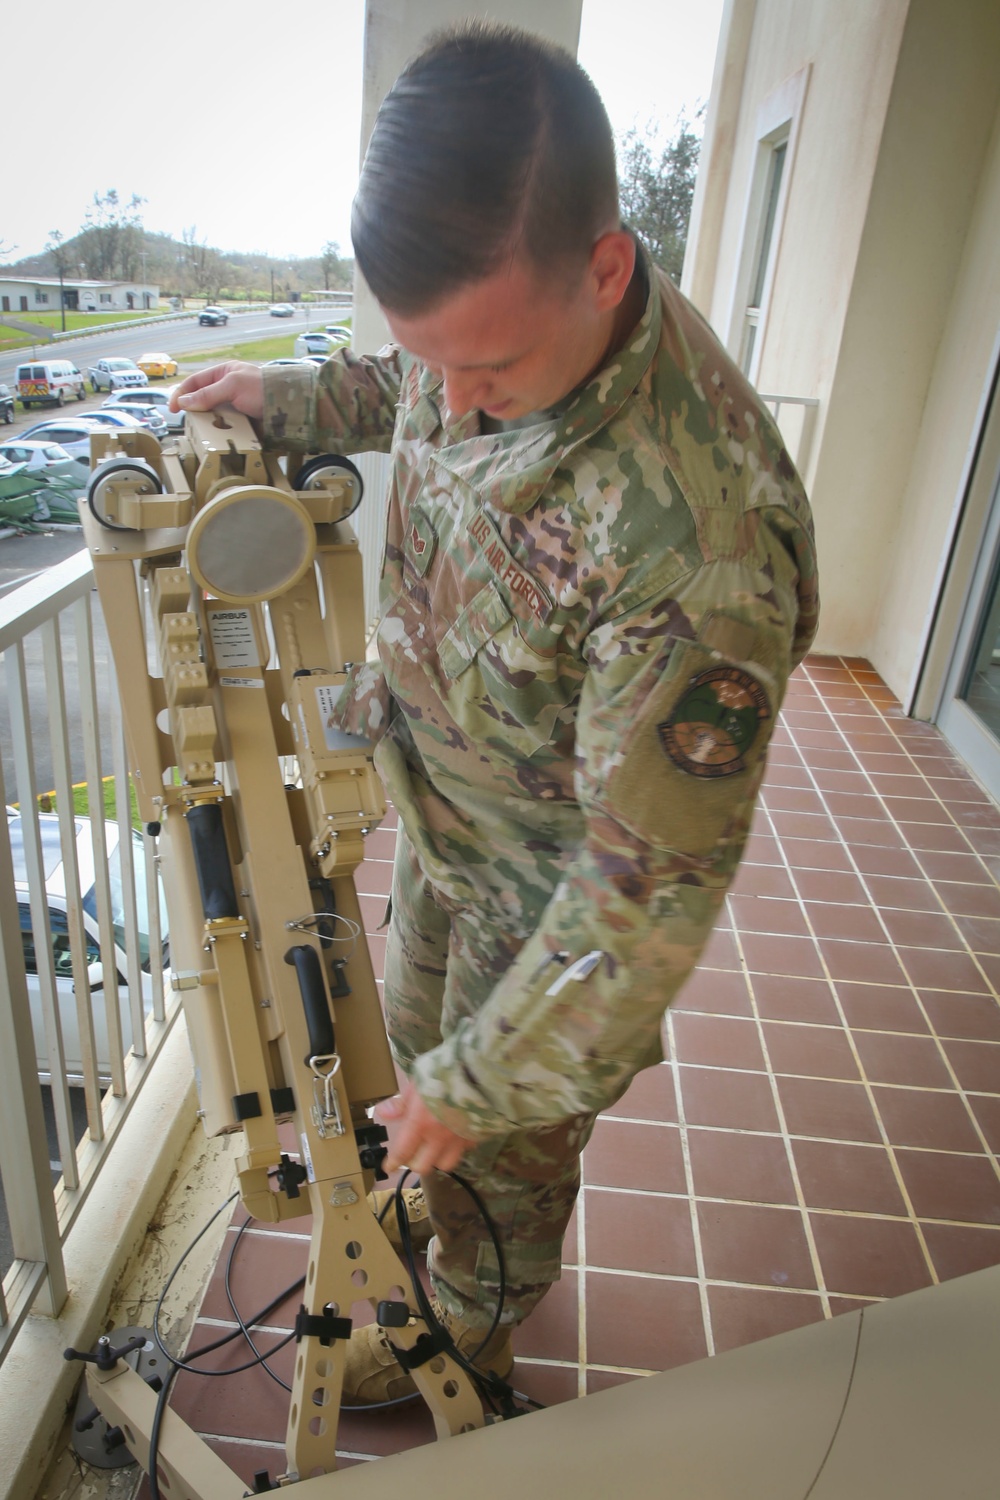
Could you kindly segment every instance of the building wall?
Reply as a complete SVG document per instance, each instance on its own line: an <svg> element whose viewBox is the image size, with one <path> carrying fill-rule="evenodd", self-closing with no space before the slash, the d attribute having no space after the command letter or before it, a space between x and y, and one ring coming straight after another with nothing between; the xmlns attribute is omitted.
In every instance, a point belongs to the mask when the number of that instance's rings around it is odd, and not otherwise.
<svg viewBox="0 0 1000 1500"><path fill-rule="evenodd" d="M959 285L975 268L981 282L992 208L986 161L997 111L1000 8L993 0L880 0L733 0L728 18L731 67L717 69L728 91L711 105L722 140L706 139L706 161L729 162L726 192L704 187L684 281L732 349L740 306L735 297L761 117L769 97L796 73L804 92L769 305L762 312L756 382L763 391L819 399L819 414L806 476L816 515L823 602L819 649L868 656L903 697L916 673L960 476L960 463L942 471L943 451L963 450L975 419L996 321L983 327L960 381L937 379L938 363L958 335L949 322L960 309L967 320L978 296ZM938 472L932 492L917 462L933 431ZM975 224L982 247L977 260L969 238Z"/></svg>
<svg viewBox="0 0 1000 1500"><path fill-rule="evenodd" d="M787 206L776 251L773 293L757 339L762 361L756 378L759 389L820 400L815 454L838 357L840 331L846 312L907 0L755 0L734 0L729 18L731 50L746 58L741 72L736 65L715 97L706 130L705 161L711 162L718 120L732 140L724 208L715 207L714 223L699 226L685 265L684 285L733 353L738 352L739 307L736 296L757 152L759 121L768 99L797 75L806 73L794 162L787 167ZM715 268L707 282L700 269L705 263Z"/></svg>
<svg viewBox="0 0 1000 1500"><path fill-rule="evenodd" d="M922 649L921 623L933 605L934 577L942 554L959 475L941 472L917 533L906 500L918 448L953 303L959 294L963 253L975 211L997 110L1000 9L990 0L941 7L936 0L912 0L901 44L827 411L822 447L812 480L825 597L823 639L831 649L870 657L896 693L905 698ZM970 407L967 382L947 395L938 419L970 428L985 374L981 364L971 383L978 388ZM889 614L887 600L901 607Z"/></svg>
<svg viewBox="0 0 1000 1500"><path fill-rule="evenodd" d="M83 282L67 278L64 283L65 290L77 290L81 310L105 311L109 312L129 309L128 296L132 295L134 309L143 309L145 298L153 308L159 303L159 287L152 284L136 282ZM34 312L60 311L60 287L58 281L7 278L0 278L0 296L9 299L9 311L15 315L27 316ZM43 303L36 300L37 291L48 297ZM21 309L21 297L27 298L27 308ZM109 299L102 302L102 296Z"/></svg>
<svg viewBox="0 0 1000 1500"><path fill-rule="evenodd" d="M976 455L991 379L1000 348L1000 114L998 110L969 220L951 300L948 305L912 457L900 501L892 557L873 628L871 654L902 697L921 718L934 715L978 552L977 539L986 517L983 511L962 516L967 481ZM961 519L963 530L960 548L952 552Z"/></svg>

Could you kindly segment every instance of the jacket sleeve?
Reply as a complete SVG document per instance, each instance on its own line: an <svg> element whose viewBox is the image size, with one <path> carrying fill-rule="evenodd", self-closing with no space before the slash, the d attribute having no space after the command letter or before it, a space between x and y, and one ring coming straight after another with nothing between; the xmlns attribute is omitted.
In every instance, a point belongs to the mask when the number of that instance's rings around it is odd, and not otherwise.
<svg viewBox="0 0 1000 1500"><path fill-rule="evenodd" d="M617 1098L637 1070L659 1059L661 1017L694 968L712 930L743 849L784 689L800 646L794 563L779 543L772 556L787 577L762 590L760 571L726 559L699 567L671 590L671 596L593 631L577 718L576 787L585 833L537 928L481 1010L415 1063L413 1080L431 1111L456 1132L474 1140L520 1128L544 1128L577 1114L597 1112Z"/></svg>
<svg viewBox="0 0 1000 1500"><path fill-rule="evenodd" d="M405 358L398 346L387 346L375 356L363 356L341 349L320 367L310 364L264 366L264 411L262 429L265 447L303 453L389 451L393 432Z"/></svg>

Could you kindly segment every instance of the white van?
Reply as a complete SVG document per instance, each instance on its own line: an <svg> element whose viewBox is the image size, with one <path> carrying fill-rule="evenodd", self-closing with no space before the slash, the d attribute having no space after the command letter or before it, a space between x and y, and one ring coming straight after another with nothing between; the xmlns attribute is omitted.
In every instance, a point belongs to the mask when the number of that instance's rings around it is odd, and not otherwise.
<svg viewBox="0 0 1000 1500"><path fill-rule="evenodd" d="M36 404L51 403L62 406L67 397L73 395L80 401L84 401L86 393L84 376L72 362L64 360L51 360L19 365L16 372L17 392L23 408L28 409Z"/></svg>

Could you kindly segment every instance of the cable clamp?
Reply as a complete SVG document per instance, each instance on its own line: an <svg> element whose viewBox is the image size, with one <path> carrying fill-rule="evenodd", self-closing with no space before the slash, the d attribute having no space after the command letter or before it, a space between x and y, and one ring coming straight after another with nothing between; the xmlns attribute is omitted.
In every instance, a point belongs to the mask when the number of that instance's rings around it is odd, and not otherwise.
<svg viewBox="0 0 1000 1500"><path fill-rule="evenodd" d="M352 1318L339 1317L325 1311L318 1315L310 1315L303 1303L296 1317L294 1327L294 1338L297 1343L304 1337L317 1337L323 1346L328 1346L336 1340L350 1340L352 1328Z"/></svg>
<svg viewBox="0 0 1000 1500"><path fill-rule="evenodd" d="M414 1345L410 1348L401 1348L389 1341L390 1347L402 1369L407 1372L419 1367L441 1352L454 1352L454 1346L451 1336L445 1328L437 1327L419 1335Z"/></svg>

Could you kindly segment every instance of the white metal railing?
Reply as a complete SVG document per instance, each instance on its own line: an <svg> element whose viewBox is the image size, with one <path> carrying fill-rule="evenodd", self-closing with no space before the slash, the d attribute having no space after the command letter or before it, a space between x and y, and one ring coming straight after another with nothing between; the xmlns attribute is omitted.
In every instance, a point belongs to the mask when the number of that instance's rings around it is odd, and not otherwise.
<svg viewBox="0 0 1000 1500"><path fill-rule="evenodd" d="M0 787L9 810L0 827L0 1175L9 1239L0 1294L0 1363L5 1358L29 1309L57 1316L67 1295L63 1245L178 1011L174 997L166 1003L163 981L165 954L154 843L132 829L126 752L112 664L93 587L89 554L82 550L0 599L0 642L7 711L3 721ZM85 784L90 818L74 812L74 790ZM116 814L104 819L104 792L109 782L114 785ZM45 793L54 793L55 815L44 812Z"/></svg>
<svg viewBox="0 0 1000 1500"><path fill-rule="evenodd" d="M363 563L363 577L365 620L370 626L377 617L382 558L385 544L386 502L392 462L388 453L368 452L350 456L364 479L364 495L360 506L351 518L351 523L357 535Z"/></svg>
<svg viewBox="0 0 1000 1500"><path fill-rule="evenodd" d="M780 430L789 453L800 475L806 476L811 455L819 406L819 399L760 393L760 398L771 412Z"/></svg>

